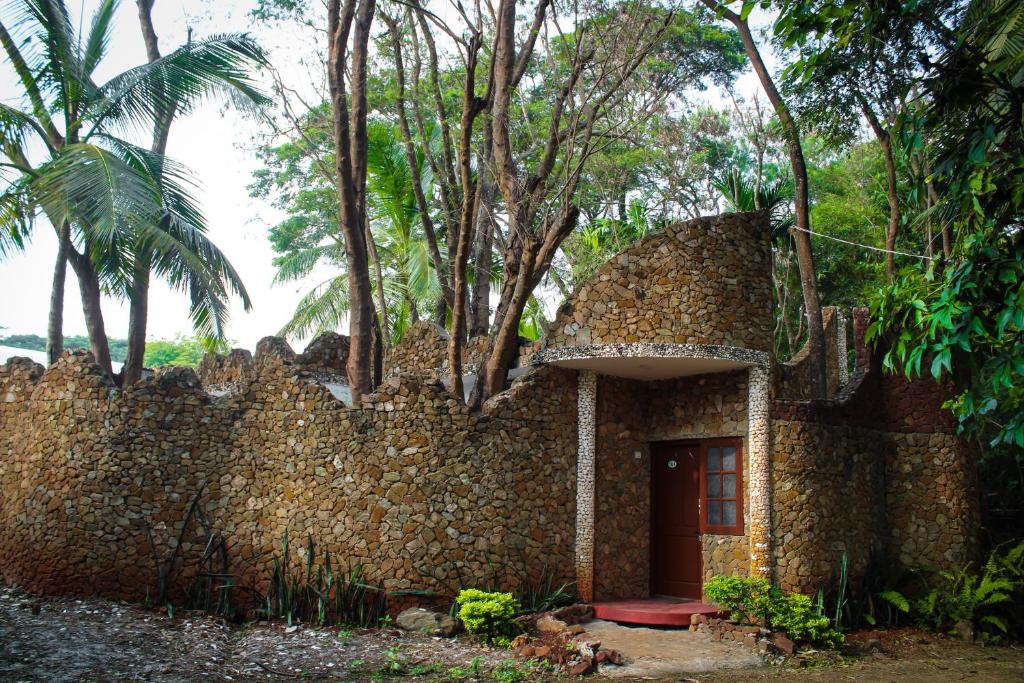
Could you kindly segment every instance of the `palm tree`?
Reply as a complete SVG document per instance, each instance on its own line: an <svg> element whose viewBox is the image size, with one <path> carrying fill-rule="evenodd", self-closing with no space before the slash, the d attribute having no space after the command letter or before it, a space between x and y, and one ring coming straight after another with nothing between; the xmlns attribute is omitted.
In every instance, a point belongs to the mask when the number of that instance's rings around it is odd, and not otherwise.
<svg viewBox="0 0 1024 683"><path fill-rule="evenodd" d="M100 304L103 291L126 296L138 261L148 259L153 271L190 294L193 322L202 337L222 334L228 294L237 293L249 304L239 277L222 253L206 238L204 219L189 194L187 171L161 155L132 144L122 136L138 128L150 128L169 112L188 112L205 97L224 90L238 96L233 99L247 107L266 101L252 83L251 67L265 63L260 49L246 36L219 36L186 45L167 56L119 74L100 86L91 77L106 54L112 35L112 20L119 2L102 0L83 36L76 34L64 0L15 0L7 5L0 27L0 40L22 88L23 108L0 104L0 138L9 184L0 197L0 250L21 247L37 211L45 215L58 235L59 247L54 273L48 334L48 353L51 363L62 351L62 307L66 268L69 262L79 282L90 345L100 367L113 374ZM37 147L45 150L45 158L36 162L33 152Z"/></svg>
<svg viewBox="0 0 1024 683"><path fill-rule="evenodd" d="M440 288L425 237L421 231L411 172L407 163L403 146L393 125L372 121L368 125L368 152L367 204L371 235L381 276L374 283L382 329L392 344L397 343L411 324L418 320L420 311L438 299ZM279 332L286 336L307 337L338 328L348 312L348 276L345 267L345 249L335 230L315 231L314 240L306 242L311 236L299 230L296 234L283 238L281 247L286 253L274 260L278 270L276 282L304 279L322 264L336 270L335 274L319 283L301 298L291 319ZM428 186L433 180L421 157L421 181ZM324 221L324 225L337 225L333 219ZM287 224L277 229L287 233Z"/></svg>

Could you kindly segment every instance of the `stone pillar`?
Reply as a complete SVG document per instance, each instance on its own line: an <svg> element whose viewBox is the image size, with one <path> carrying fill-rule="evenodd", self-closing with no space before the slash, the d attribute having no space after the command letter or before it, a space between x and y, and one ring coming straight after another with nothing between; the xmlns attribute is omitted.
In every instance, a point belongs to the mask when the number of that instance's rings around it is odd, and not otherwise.
<svg viewBox="0 0 1024 683"><path fill-rule="evenodd" d="M577 593L582 601L593 601L594 555L595 478L596 464L596 414L597 378L595 372L581 369L578 373L578 444L577 459L575 564Z"/></svg>
<svg viewBox="0 0 1024 683"><path fill-rule="evenodd" d="M847 333L847 322L842 308L836 308L836 315L837 343L837 354L839 387L841 391L848 383L849 379Z"/></svg>
<svg viewBox="0 0 1024 683"><path fill-rule="evenodd" d="M749 368L748 377L748 406L749 510L750 572L752 576L762 576L771 579L773 572L773 562L771 546L771 496L770 401L770 371L765 365L756 365Z"/></svg>

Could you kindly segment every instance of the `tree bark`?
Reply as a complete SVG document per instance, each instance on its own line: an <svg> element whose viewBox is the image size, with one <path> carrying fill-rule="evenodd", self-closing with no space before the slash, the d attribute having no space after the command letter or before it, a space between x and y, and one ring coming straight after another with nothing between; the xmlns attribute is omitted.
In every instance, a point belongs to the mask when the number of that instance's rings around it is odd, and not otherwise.
<svg viewBox="0 0 1024 683"><path fill-rule="evenodd" d="M127 352L121 378L121 387L127 387L141 379L144 363L148 313L148 295L150 279L149 251L141 250L137 254L130 294L130 302Z"/></svg>
<svg viewBox="0 0 1024 683"><path fill-rule="evenodd" d="M711 9L720 13L735 26L740 34L747 55L762 86L780 121L787 144L790 161L794 176L796 227L792 234L795 242L808 327L808 339L811 391L811 397L822 399L827 395L827 368L823 321L817 285L810 231L809 202L807 172L798 127L762 59L747 22L736 13L722 7L714 0L701 0Z"/></svg>
<svg viewBox="0 0 1024 683"><path fill-rule="evenodd" d="M485 125L483 133L483 145L478 156L478 179L475 226L475 238L473 255L474 279L472 291L470 317L470 337L488 334L490 311L490 281L495 224L493 216L493 205L496 193L492 169L493 164L492 137L489 125Z"/></svg>
<svg viewBox="0 0 1024 683"><path fill-rule="evenodd" d="M895 278L896 272L894 253L900 215L897 188L897 172L890 134L883 126L869 105L862 99L861 104L862 110L878 140L883 151L887 176L887 198L890 211L885 243L886 251L885 257L887 277L891 280Z"/></svg>
<svg viewBox="0 0 1024 683"><path fill-rule="evenodd" d="M381 335L382 355L384 349L390 347L390 331L387 307L385 296L383 273L374 238L369 225L369 220L366 220L365 233L369 258L373 266L377 296L377 304L379 308L379 316Z"/></svg>
<svg viewBox="0 0 1024 683"><path fill-rule="evenodd" d="M141 243L136 247L133 279L128 299L130 304L127 353L121 376L121 386L126 387L141 379L143 369L148 322L148 295L151 278L152 252L147 244ZM157 36L152 20L152 9L156 0L137 0L138 14L148 60L151 64L161 58ZM172 108L156 117L150 151L162 157L166 152L171 124L177 112ZM155 179L160 183L160 173Z"/></svg>
<svg viewBox="0 0 1024 683"><path fill-rule="evenodd" d="M70 226L65 222L58 231L58 252L54 270L48 318L47 341L46 349L48 365L55 363L63 353L63 312L65 292L68 252L71 247L70 242Z"/></svg>
<svg viewBox="0 0 1024 683"><path fill-rule="evenodd" d="M357 402L374 388L374 328L376 321L370 281L367 247L363 228L364 224L367 147L367 99L366 92L369 31L375 8L375 0L350 1L330 0L328 7L328 75L332 107L336 184L339 199L340 231L344 239L348 270L350 306L349 315L350 349L347 367L347 374L353 402ZM345 89L350 67L351 75L351 99ZM353 25L355 29L350 55L348 44Z"/></svg>
<svg viewBox="0 0 1024 683"><path fill-rule="evenodd" d="M88 245L87 243L85 255L79 254L73 249L69 250L68 259L78 279L84 316L90 343L90 348L97 364L109 377L113 378L112 365L101 307L101 289L97 273L88 255Z"/></svg>
<svg viewBox="0 0 1024 683"><path fill-rule="evenodd" d="M448 343L448 355L451 391L461 400L465 397L462 377L462 350L465 338L468 305L467 265L473 231L472 226L475 215L477 195L471 168L471 149L473 124L482 107L475 95L475 75L477 56L481 43L479 34L473 34L467 52L466 73L463 94L463 111L461 121L459 156L460 176L463 199L453 267L454 302L452 308L452 322Z"/></svg>

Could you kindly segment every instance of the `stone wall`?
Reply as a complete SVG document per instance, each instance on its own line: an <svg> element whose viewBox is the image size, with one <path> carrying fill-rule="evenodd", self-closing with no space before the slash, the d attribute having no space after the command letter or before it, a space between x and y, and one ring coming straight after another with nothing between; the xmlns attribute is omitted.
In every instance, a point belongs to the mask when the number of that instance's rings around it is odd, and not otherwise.
<svg viewBox="0 0 1024 683"><path fill-rule="evenodd" d="M595 577L595 599L647 596L649 590L650 564L650 442L675 441L721 437L737 437L743 439L744 482L749 480L747 444L747 371L740 371L647 383L611 377L600 377L598 382ZM703 570L706 578L719 574L746 574L749 568L749 538L745 535L722 535L704 534ZM749 529L749 496L744 496L745 527Z"/></svg>
<svg viewBox="0 0 1024 683"><path fill-rule="evenodd" d="M784 590L814 593L837 569L844 551L849 553L851 575L860 576L873 552L880 553L886 548L885 489L885 458L878 437L855 428L800 421L777 420L773 422L774 444L772 463L775 578Z"/></svg>
<svg viewBox="0 0 1024 683"><path fill-rule="evenodd" d="M773 325L767 216L761 213L740 213L700 218L671 226L640 241L598 269L559 312L547 336L535 344L535 350L561 346L579 346L591 344L641 342L720 345L771 351Z"/></svg>
<svg viewBox="0 0 1024 683"><path fill-rule="evenodd" d="M979 507L975 454L957 438L950 413L941 407L947 391L927 378L908 381L901 376L882 374L879 361L862 342L868 319L866 309L854 311L854 334L858 367L849 383L833 401L776 400L772 405L773 441L774 524L777 579L786 588L814 592L838 566L844 549L848 554L855 574L868 563L872 551L886 561L951 568L977 557Z"/></svg>
<svg viewBox="0 0 1024 683"><path fill-rule="evenodd" d="M420 372L440 369L447 359L448 333L435 324L422 320L410 326L403 336L402 341L390 350L386 362L385 375L392 375L401 372Z"/></svg>
<svg viewBox="0 0 1024 683"><path fill-rule="evenodd" d="M0 368L0 563L2 577L34 591L99 594L137 600L156 591L154 562L168 562L181 535L181 569L170 594L177 600L188 583L205 536L198 523L228 539L230 571L237 586L263 590L287 529L297 554L304 546L306 532L338 562L363 562L370 580L383 582L388 589L430 589L450 595L460 583L490 585L495 567L505 567L508 588L547 565L562 580L571 579L574 511L576 395L574 373L556 368L537 369L488 402L481 415L472 415L435 382L409 375L391 378L357 408L348 408L296 362L284 344L265 343L235 390L216 398L205 392L192 370L175 367L118 393L107 383L86 352L70 352L46 371L22 358ZM197 513L183 533L188 507L198 497Z"/></svg>

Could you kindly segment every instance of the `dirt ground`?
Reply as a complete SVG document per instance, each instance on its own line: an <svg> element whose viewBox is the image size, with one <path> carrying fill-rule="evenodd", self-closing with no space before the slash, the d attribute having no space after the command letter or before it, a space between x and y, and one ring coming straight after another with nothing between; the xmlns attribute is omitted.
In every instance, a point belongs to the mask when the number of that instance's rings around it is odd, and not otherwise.
<svg viewBox="0 0 1024 683"><path fill-rule="evenodd" d="M777 682L810 683L831 683L836 681L929 683L968 681L975 683L1006 683L1024 680L1024 649L1020 646L986 646L964 643L952 638L940 637L910 628L876 632L860 632L849 637L843 654L827 653L812 653L787 660L784 664L740 671L719 671L712 674L702 674L693 678L701 683ZM880 652L863 653L863 643L878 638L882 647Z"/></svg>
<svg viewBox="0 0 1024 683"><path fill-rule="evenodd" d="M263 623L239 626L201 614L166 614L137 606L100 600L53 599L39 601L12 588L0 587L0 681L51 681L60 682L151 681L157 683L196 681L382 681L387 680L454 681L559 681L559 677L535 667L510 661L508 652L483 646L466 639L445 640L390 630L356 631ZM705 683L760 681L828 682L835 681L977 681L981 683L1024 681L1024 649L1017 647L980 647L907 630L876 634L859 634L854 640L880 636L883 652L864 655L811 655L790 660L784 665L678 675L667 678L619 678L615 680L699 681Z"/></svg>

